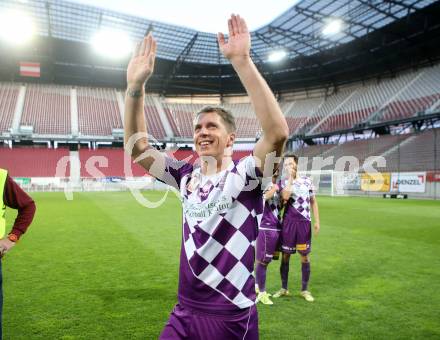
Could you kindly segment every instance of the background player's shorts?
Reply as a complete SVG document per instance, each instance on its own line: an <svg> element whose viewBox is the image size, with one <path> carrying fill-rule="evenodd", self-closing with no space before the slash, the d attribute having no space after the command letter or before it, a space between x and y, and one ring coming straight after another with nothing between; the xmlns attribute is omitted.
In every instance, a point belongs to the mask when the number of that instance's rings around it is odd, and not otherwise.
<svg viewBox="0 0 440 340"><path fill-rule="evenodd" d="M162 340L177 340L181 339L196 340L233 340L237 339L252 340L258 340L258 315L255 305L245 309L237 314L231 315L221 315L207 314L182 307L178 303L174 308L166 325L159 339Z"/></svg>
<svg viewBox="0 0 440 340"><path fill-rule="evenodd" d="M283 223L281 239L282 238L281 244L281 248L282 252L292 254L298 251L302 255L307 255L311 250L311 222L307 220L303 220L297 219L291 220L285 219Z"/></svg>
<svg viewBox="0 0 440 340"><path fill-rule="evenodd" d="M281 230L260 229L258 235L256 243L256 257L257 261L266 263L270 263L272 261L275 250L276 252L279 241Z"/></svg>

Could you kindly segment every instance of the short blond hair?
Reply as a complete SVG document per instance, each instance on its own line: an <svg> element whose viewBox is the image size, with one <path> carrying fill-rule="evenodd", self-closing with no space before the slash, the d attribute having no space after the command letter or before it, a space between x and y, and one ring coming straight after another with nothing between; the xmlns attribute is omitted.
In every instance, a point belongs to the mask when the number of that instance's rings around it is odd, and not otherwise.
<svg viewBox="0 0 440 340"><path fill-rule="evenodd" d="M229 111L222 107L218 106L206 106L196 113L195 119L196 119L201 115L205 113L214 113L218 114L221 118L226 127L226 128L229 133L236 132L236 127L235 118L230 111Z"/></svg>

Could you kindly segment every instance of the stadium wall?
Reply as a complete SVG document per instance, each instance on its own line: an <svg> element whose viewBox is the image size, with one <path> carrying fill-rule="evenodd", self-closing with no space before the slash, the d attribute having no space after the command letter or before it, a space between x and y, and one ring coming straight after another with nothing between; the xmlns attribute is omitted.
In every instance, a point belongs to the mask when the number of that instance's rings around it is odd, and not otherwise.
<svg viewBox="0 0 440 340"><path fill-rule="evenodd" d="M440 171L431 171L427 172L423 171L411 172L382 172L371 173L352 171L314 170L316 171L300 171L301 174L311 177L318 195L333 196L381 197L385 194L406 194L411 199L440 199Z"/></svg>
<svg viewBox="0 0 440 340"><path fill-rule="evenodd" d="M421 193L416 192L398 191L388 190L390 191L371 191L353 190L347 191L342 194L336 194L339 196L348 196L371 197L383 197L384 194L407 194L409 199L440 199L440 182L426 182L425 191Z"/></svg>
<svg viewBox="0 0 440 340"><path fill-rule="evenodd" d="M102 178L83 177L78 181L73 181L69 178L45 177L13 177L24 190L31 192L45 192L62 191L71 192L106 191L126 191L134 188L140 190L164 190L171 189L162 183L149 176L127 178L120 176L100 177ZM389 190L385 191L339 190L333 188L331 184L327 185L326 184L317 186L317 195L328 196L368 197L377 198L381 198L385 194L406 194L409 199L440 199L440 182L426 182L424 192L409 192L404 190L398 191Z"/></svg>

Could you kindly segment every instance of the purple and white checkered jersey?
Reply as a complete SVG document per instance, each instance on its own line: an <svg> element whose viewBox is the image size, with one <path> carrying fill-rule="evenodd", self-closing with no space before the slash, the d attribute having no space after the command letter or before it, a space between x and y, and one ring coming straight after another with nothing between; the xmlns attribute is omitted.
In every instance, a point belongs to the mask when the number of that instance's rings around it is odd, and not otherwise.
<svg viewBox="0 0 440 340"><path fill-rule="evenodd" d="M183 306L203 310L215 311L244 309L255 304L255 282L253 274L255 255L255 242L263 211L263 207L261 183L253 156L248 156L238 162L234 161L224 170L212 176L201 175L200 167L194 167L189 164L184 164L167 157L166 170L162 181L180 190L183 209L183 235L181 252L178 299Z"/></svg>
<svg viewBox="0 0 440 340"><path fill-rule="evenodd" d="M315 189L311 179L305 176L301 176L294 180L290 189L288 190L292 192L288 203L286 206L284 214L284 218L288 218L290 215L294 216L292 209L294 209L302 215L306 219L310 221L311 220L310 211L310 199L315 196ZM288 182L288 179L283 179L281 183L281 191L285 188Z"/></svg>
<svg viewBox="0 0 440 340"><path fill-rule="evenodd" d="M269 229L278 230L281 226L279 220L280 197L279 190L275 191L274 195L270 199L266 200L265 193L271 190L275 184L274 185L271 181L266 187L264 191L263 197L264 201L264 208L262 220L260 227L260 229Z"/></svg>

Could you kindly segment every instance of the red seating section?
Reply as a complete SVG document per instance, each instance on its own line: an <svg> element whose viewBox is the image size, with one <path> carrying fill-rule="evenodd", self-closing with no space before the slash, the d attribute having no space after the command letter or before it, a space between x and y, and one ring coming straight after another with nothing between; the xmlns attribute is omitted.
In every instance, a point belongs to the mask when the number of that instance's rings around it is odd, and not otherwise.
<svg viewBox="0 0 440 340"><path fill-rule="evenodd" d="M67 135L71 133L70 87L65 86L33 85L27 85L25 100L23 111L20 124L33 126L35 134L48 134Z"/></svg>
<svg viewBox="0 0 440 340"><path fill-rule="evenodd" d="M440 109L440 64L415 71L402 73L393 78L376 79L360 84L354 84L332 89L322 89L286 94L280 102L288 123L290 134L306 134L313 135L347 129L366 122L374 123L390 121L409 117ZM71 108L70 87L57 85L25 84L26 91L20 125L33 125L35 134L52 135L71 135ZM193 138L193 115L206 105L218 105L220 98L163 98L146 95L145 100L145 114L149 132L157 139L162 141L168 137L159 113L161 105L174 136L178 138ZM116 89L77 87L78 128L81 136L112 136L112 129L123 127ZM243 97L224 98L224 107L232 112L236 119L238 138L254 138L260 133L260 127L251 104ZM8 83L0 83L0 133L8 131L12 126L20 85Z"/></svg>
<svg viewBox="0 0 440 340"><path fill-rule="evenodd" d="M116 93L114 89L104 89L78 88L77 92L78 110L78 120L79 132L84 135L112 136L112 128L121 128L123 127L116 97Z"/></svg>
<svg viewBox="0 0 440 340"><path fill-rule="evenodd" d="M8 84L0 84L0 133L8 131L12 126L13 117L16 105L19 89L18 85Z"/></svg>
<svg viewBox="0 0 440 340"><path fill-rule="evenodd" d="M146 122L148 129L148 133L152 135L155 139L159 140L163 140L166 136L165 130L162 123L158 112L152 99L148 95L145 98L145 103L144 107Z"/></svg>
<svg viewBox="0 0 440 340"><path fill-rule="evenodd" d="M440 169L440 129L432 129L409 137L408 142L401 145L387 155L387 168L391 171L423 171L436 170Z"/></svg>
<svg viewBox="0 0 440 340"><path fill-rule="evenodd" d="M333 164L324 168L324 170L334 170L336 161L344 156L355 156L359 161L359 165L362 166L367 157L384 155L387 162L387 167L379 170L384 171L427 171L440 169L440 129L432 129L421 133L389 136L383 136L376 138L351 141L340 144L314 145L301 148L294 152L301 157L308 157L308 169L311 170L313 157L334 157ZM15 177L55 177L57 165L61 158L69 155L69 150L61 148L55 149L22 147L10 149L2 147L0 151L0 167L8 169L11 175ZM81 177L109 177L113 176L124 177L140 177L146 175L146 171L140 166L132 162L129 156L124 153L123 149L100 149L96 150L82 149L78 152L81 164ZM199 159L194 150L176 150L167 152L171 157L193 163ZM234 151L233 160L238 160L250 154L252 151ZM59 177L70 176L69 166L61 168L62 173ZM124 173L124 160L130 166L131 172Z"/></svg>
<svg viewBox="0 0 440 340"><path fill-rule="evenodd" d="M69 150L62 148L57 149L37 148L16 148L12 149L6 148L0 148L0 167L8 170L11 176L16 177L56 177L56 170L58 162L65 156L69 156ZM62 169L62 175L58 177L70 177L70 167L68 166Z"/></svg>

